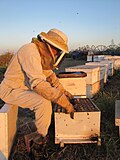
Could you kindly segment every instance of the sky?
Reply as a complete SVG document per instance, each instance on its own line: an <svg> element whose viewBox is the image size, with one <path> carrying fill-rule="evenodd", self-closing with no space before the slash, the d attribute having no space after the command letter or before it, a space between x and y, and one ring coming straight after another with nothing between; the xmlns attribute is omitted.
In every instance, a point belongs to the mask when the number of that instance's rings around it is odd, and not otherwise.
<svg viewBox="0 0 120 160"><path fill-rule="evenodd" d="M113 39L116 45L120 44L120 0L0 0L0 53L6 51L11 51L15 52L23 45L31 41L32 37L36 37L39 33L43 32L47 33L50 29L55 28L62 30L68 37L68 44L69 50L76 49L83 46L88 45L90 46L95 45L95 46L100 45L106 45L106 46L110 45Z"/></svg>

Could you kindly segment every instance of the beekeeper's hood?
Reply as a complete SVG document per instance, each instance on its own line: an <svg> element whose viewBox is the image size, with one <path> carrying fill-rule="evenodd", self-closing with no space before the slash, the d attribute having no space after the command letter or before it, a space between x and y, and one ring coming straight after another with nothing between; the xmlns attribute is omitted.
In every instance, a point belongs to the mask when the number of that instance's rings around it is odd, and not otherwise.
<svg viewBox="0 0 120 160"><path fill-rule="evenodd" d="M42 32L37 36L40 37L43 41L47 42L48 47L52 56L54 60L54 67L57 67L59 63L65 54L66 53L68 53L68 47L67 42L68 44L68 39L66 35L61 31L57 29L52 29L47 32L49 33ZM55 47L56 48L62 52L59 54L57 58L55 56L50 46L51 46L51 45Z"/></svg>

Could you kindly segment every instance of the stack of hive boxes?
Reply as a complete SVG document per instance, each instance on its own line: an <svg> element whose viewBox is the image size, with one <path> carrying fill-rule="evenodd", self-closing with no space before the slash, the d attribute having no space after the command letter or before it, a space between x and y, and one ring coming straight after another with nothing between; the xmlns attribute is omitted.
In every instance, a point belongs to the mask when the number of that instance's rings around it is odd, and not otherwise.
<svg viewBox="0 0 120 160"><path fill-rule="evenodd" d="M65 68L65 71L68 72L81 72L81 71L86 73L87 74L86 83L86 96L90 98L100 90L100 67L88 65L79 65L77 66L76 66ZM82 83L80 84L81 86L82 88Z"/></svg>

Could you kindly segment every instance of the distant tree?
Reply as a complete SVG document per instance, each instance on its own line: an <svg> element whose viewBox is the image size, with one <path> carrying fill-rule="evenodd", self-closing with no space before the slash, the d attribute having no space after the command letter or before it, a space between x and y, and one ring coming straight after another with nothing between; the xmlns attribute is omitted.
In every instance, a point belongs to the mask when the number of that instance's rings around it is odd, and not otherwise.
<svg viewBox="0 0 120 160"><path fill-rule="evenodd" d="M7 67L10 61L14 54L9 52L5 52L7 53L0 55L0 67L3 66L3 67Z"/></svg>

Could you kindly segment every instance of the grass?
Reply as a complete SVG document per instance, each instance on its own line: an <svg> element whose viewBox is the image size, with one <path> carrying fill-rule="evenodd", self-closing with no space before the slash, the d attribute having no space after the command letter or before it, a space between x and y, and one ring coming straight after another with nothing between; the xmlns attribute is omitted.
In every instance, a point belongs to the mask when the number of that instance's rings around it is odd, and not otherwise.
<svg viewBox="0 0 120 160"><path fill-rule="evenodd" d="M55 160L120 160L120 139L119 135L118 128L115 124L115 101L120 98L120 70L116 70L114 76L110 78L109 79L106 85L100 90L98 94L94 95L92 99L97 106L101 111L101 147L96 144L75 144L65 145L65 147L60 149L59 145L55 145L54 142L54 118L50 127L51 136L51 140L46 149L44 153L41 154L45 155L40 159ZM12 148L14 148L13 152L12 152L10 160L16 160L20 159L25 160L35 160L35 156L34 155L30 158L27 154L25 147L23 136L21 132L30 130L28 128L27 122L30 122L34 117L33 112L31 112L27 110L22 110L21 107L19 111L18 124L18 130L16 138L16 145ZM56 73L63 72L66 67L68 67L76 65L81 65L85 63L85 61L73 60L69 58L65 60L60 68ZM39 153L41 152L38 146L37 150L38 149ZM21 125L23 128L25 125L24 131L21 127L20 129Z"/></svg>
<svg viewBox="0 0 120 160"><path fill-rule="evenodd" d="M108 80L108 81L104 88L101 89L100 92L93 97L93 100L98 107L101 111L101 134L102 144L101 146L104 151L102 151L105 155L105 159L109 159L114 160L120 159L120 144L119 129L116 125L115 127L115 101L118 99L120 99L120 83L119 78L120 74L120 70L116 70L118 71L115 71L114 76Z"/></svg>
<svg viewBox="0 0 120 160"><path fill-rule="evenodd" d="M62 61L62 65L59 66L59 70L55 70L55 73L58 74L60 72L64 72L66 67L69 67L79 65L84 65L86 61L84 60L80 61L82 60L74 60L71 58L67 58Z"/></svg>

